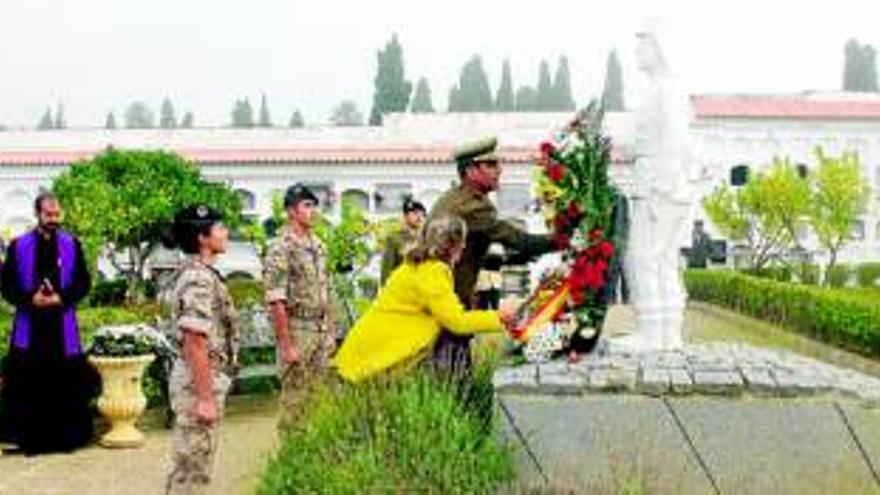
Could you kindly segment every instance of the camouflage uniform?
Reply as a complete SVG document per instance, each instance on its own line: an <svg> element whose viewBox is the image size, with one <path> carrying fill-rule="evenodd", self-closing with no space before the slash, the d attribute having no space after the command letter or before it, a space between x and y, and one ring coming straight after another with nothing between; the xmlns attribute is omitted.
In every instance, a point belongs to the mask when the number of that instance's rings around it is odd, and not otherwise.
<svg viewBox="0 0 880 495"><path fill-rule="evenodd" d="M315 377L326 371L336 336L336 325L334 313L335 301L331 275L328 270L327 253L321 241L311 233L306 239L294 235L287 229L283 236L272 243L268 249L264 262L264 282L267 303L282 301L286 304L289 320L290 339L299 343L300 358L298 362L285 366L279 356L279 376L282 388L279 426L284 427L293 423L301 410L304 389L312 384Z"/></svg>
<svg viewBox="0 0 880 495"><path fill-rule="evenodd" d="M387 238L381 266L381 285L384 285L391 274L404 260L407 249L416 242L418 234L417 230L403 224Z"/></svg>
<svg viewBox="0 0 880 495"><path fill-rule="evenodd" d="M444 216L456 216L463 219L467 225L467 237L465 249L454 271L455 291L465 308L474 308L475 288L479 271L490 244L496 242L516 252L518 258L528 259L552 251L552 246L549 237L529 234L507 222L499 220L496 208L486 195L465 185L460 185L448 191L436 201L431 213L431 217ZM471 368L470 343L472 336L459 336L444 331L438 340L434 350L434 364L439 370L459 374L469 375Z"/></svg>
<svg viewBox="0 0 880 495"><path fill-rule="evenodd" d="M218 412L222 416L226 396L231 383L230 375L234 372L238 342L237 315L227 288L221 276L211 267L195 259L189 259L179 268L175 276L172 312L176 340L179 347L183 346L183 329L205 335L210 365L213 373L213 393ZM219 422L209 425L198 423L193 414L197 399L194 381L189 369L189 365L181 352L173 364L169 379L169 393L171 406L176 418L173 445L173 469L168 478L167 493L176 494L204 493L210 480L211 467L217 447Z"/></svg>

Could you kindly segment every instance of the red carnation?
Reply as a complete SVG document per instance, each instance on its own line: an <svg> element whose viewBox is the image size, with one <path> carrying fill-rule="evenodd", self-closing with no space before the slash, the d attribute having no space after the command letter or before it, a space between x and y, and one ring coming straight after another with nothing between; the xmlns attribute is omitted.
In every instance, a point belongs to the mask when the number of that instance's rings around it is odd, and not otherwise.
<svg viewBox="0 0 880 495"><path fill-rule="evenodd" d="M553 220L553 224L557 232L565 232L568 227L568 221L566 217L562 215L557 215Z"/></svg>
<svg viewBox="0 0 880 495"><path fill-rule="evenodd" d="M554 163L550 164L546 167L546 172L551 181L558 183L564 178L565 170L563 166L559 164Z"/></svg>
<svg viewBox="0 0 880 495"><path fill-rule="evenodd" d="M595 265L596 269L599 273L604 274L608 267L608 265L606 261L601 259L597 261Z"/></svg>
<svg viewBox="0 0 880 495"><path fill-rule="evenodd" d="M548 141L549 142L543 142L540 147L541 153L543 156L547 157L551 155L551 154L555 152L555 147L552 143Z"/></svg>
<svg viewBox="0 0 880 495"><path fill-rule="evenodd" d="M553 238L553 242L558 250L567 250L570 246L570 237L563 233L558 233Z"/></svg>
<svg viewBox="0 0 880 495"><path fill-rule="evenodd" d="M585 297L584 293L582 289L572 289L570 293L571 303L572 301L573 306L578 307L583 305L585 301Z"/></svg>
<svg viewBox="0 0 880 495"><path fill-rule="evenodd" d="M589 236L590 240L595 242L596 241L600 240L602 238L603 234L602 230L597 228L598 229L593 229L589 234Z"/></svg>
<svg viewBox="0 0 880 495"><path fill-rule="evenodd" d="M600 253L598 249L594 245L586 250L586 257L589 259L596 259Z"/></svg>
<svg viewBox="0 0 880 495"><path fill-rule="evenodd" d="M603 241L598 247L600 253L604 258L609 259L613 256L614 252L614 245L607 241Z"/></svg>
<svg viewBox="0 0 880 495"><path fill-rule="evenodd" d="M581 214L581 210L577 203L571 202L568 206L566 213L568 217L572 220L576 220L580 218Z"/></svg>

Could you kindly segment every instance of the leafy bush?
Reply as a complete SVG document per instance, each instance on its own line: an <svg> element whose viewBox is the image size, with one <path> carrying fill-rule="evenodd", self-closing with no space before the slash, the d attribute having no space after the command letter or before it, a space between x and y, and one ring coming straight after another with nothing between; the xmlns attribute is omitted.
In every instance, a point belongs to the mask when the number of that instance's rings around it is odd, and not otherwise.
<svg viewBox="0 0 880 495"><path fill-rule="evenodd" d="M352 386L328 386L320 388L312 397L308 414L286 434L280 448L263 474L258 490L259 494L316 493L495 493L502 484L514 477L512 452L485 431L485 423L465 410L453 391L427 373L419 373L413 376Z"/></svg>
<svg viewBox="0 0 880 495"><path fill-rule="evenodd" d="M785 266L774 266L772 267L765 267L758 270L755 274L757 277L769 279L784 282L791 282L793 273L791 267Z"/></svg>
<svg viewBox="0 0 880 495"><path fill-rule="evenodd" d="M869 287L873 288L877 287L880 282L880 263L876 262L860 263L856 269L858 283L859 287Z"/></svg>
<svg viewBox="0 0 880 495"><path fill-rule="evenodd" d="M234 279L228 281L227 286L236 308L243 309L255 305L262 305L265 299L263 286L261 281L246 279Z"/></svg>
<svg viewBox="0 0 880 495"><path fill-rule="evenodd" d="M807 285L818 285L821 271L819 266L815 264L804 263L797 265L795 272L800 283Z"/></svg>
<svg viewBox="0 0 880 495"><path fill-rule="evenodd" d="M691 299L712 303L772 322L823 341L873 357L880 357L880 306L877 302L877 292L864 289L833 289L786 283L761 279L734 272L695 270L686 272L685 279Z"/></svg>
<svg viewBox="0 0 880 495"><path fill-rule="evenodd" d="M117 279L113 280L96 282L93 286L87 300L88 306L120 306L124 304L126 293L128 289L128 282L124 279Z"/></svg>
<svg viewBox="0 0 880 495"><path fill-rule="evenodd" d="M837 264L825 273L825 279L828 286L836 288L841 288L846 286L852 273L852 266L845 264Z"/></svg>

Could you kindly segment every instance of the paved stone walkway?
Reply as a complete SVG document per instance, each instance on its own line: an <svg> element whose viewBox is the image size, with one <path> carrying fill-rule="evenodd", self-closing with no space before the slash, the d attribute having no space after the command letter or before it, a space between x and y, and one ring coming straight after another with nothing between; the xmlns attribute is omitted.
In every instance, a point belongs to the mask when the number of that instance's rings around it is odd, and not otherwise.
<svg viewBox="0 0 880 495"><path fill-rule="evenodd" d="M69 454L46 455L29 458L18 454L5 454L0 457L0 495L156 495L164 493L164 478L169 468L171 431L164 429L147 430L147 442L142 448L113 450L91 447ZM212 494L253 494L257 477L274 449L276 440L275 400L266 396L259 405L233 406L222 427L220 448L214 471L215 477Z"/></svg>
<svg viewBox="0 0 880 495"><path fill-rule="evenodd" d="M857 371L842 368L783 350L757 348L742 344L724 343L688 344L677 351L637 353L617 350L612 346L607 346L578 363L570 364L564 361L504 368L497 371L493 379L496 390L501 393L508 392L546 394L615 393L634 393L652 396L701 394L738 396L743 395L790 397L797 396L838 396L858 399L867 405L880 405L880 380Z"/></svg>

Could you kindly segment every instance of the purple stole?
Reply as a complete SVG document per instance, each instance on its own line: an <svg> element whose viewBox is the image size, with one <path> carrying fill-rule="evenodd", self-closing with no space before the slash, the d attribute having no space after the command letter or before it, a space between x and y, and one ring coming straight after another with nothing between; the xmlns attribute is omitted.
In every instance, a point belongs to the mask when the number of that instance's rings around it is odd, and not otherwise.
<svg viewBox="0 0 880 495"><path fill-rule="evenodd" d="M37 287L35 279L36 271L36 253L38 232L34 230L18 238L15 251L19 283L26 293L32 293ZM76 246L73 237L69 234L59 230L56 235L58 249L61 290L66 290L72 285L76 259ZM65 356L69 357L81 354L82 350L74 305L62 309L62 332ZM32 315L26 308L17 308L15 315L12 343L14 347L23 350L29 349L32 326Z"/></svg>

